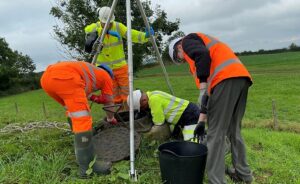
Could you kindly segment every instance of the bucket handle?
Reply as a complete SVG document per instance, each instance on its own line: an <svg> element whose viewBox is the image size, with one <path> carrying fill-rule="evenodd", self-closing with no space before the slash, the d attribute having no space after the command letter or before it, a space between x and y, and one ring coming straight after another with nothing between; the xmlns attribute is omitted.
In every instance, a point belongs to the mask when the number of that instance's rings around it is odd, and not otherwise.
<svg viewBox="0 0 300 184"><path fill-rule="evenodd" d="M160 151L162 152L169 153L170 154L177 157L181 157L179 155L172 151L167 149L164 149Z"/></svg>

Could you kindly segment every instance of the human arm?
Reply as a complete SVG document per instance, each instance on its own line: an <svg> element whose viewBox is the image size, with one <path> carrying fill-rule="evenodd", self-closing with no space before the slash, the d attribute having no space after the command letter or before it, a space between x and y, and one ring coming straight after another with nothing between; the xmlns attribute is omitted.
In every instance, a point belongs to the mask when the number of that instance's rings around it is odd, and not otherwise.
<svg viewBox="0 0 300 184"><path fill-rule="evenodd" d="M171 135L170 128L167 123L165 123L161 125L153 125L149 132L148 132L143 135L147 138L151 139L158 140L162 141L168 139Z"/></svg>
<svg viewBox="0 0 300 184"><path fill-rule="evenodd" d="M182 42L182 47L184 51L195 63L196 70L198 79L201 81L199 82L206 83L207 79L210 73L210 69L211 61L209 50L206 47L203 41L197 34L193 33L189 34L190 35L185 36Z"/></svg>
<svg viewBox="0 0 300 184"><path fill-rule="evenodd" d="M160 98L159 98L155 95L151 95L148 102L152 117L152 122L153 120L154 125L161 125L165 123L165 119L164 110L161 103Z"/></svg>
<svg viewBox="0 0 300 184"><path fill-rule="evenodd" d="M138 31L134 29L131 29L132 38L132 42L137 43L144 43L148 42L148 38L146 37L146 33L144 32ZM119 28L121 36L126 39L127 39L127 30L128 30L126 26L124 24L120 23L118 23Z"/></svg>

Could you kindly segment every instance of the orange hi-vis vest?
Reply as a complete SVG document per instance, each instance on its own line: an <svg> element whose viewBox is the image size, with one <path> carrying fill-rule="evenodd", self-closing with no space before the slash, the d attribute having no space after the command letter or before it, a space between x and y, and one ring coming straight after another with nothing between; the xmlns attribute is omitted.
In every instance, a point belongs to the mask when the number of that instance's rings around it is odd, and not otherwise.
<svg viewBox="0 0 300 184"><path fill-rule="evenodd" d="M229 78L242 77L248 77L251 81L252 79L248 71L231 49L227 45L215 38L205 34L197 33L197 34L204 42L206 47L209 51L211 60L210 73L208 80L208 94L210 94L211 90L219 83L224 80ZM197 77L195 63L194 59L193 61L184 51L184 59L188 62L190 70L194 77L197 87L200 88L200 81Z"/></svg>

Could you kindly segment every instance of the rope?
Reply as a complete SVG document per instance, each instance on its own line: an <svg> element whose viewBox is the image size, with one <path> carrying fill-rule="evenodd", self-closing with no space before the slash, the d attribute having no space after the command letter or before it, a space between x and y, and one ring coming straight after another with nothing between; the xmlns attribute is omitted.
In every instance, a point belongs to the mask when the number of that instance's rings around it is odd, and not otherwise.
<svg viewBox="0 0 300 184"><path fill-rule="evenodd" d="M69 126L69 124L68 123L54 122L32 122L25 125L17 124L19 123L10 124L1 129L0 128L0 133L4 133L3 134L7 133L20 132L22 133L27 132L38 129L47 128L53 128L69 132L72 131L68 128Z"/></svg>

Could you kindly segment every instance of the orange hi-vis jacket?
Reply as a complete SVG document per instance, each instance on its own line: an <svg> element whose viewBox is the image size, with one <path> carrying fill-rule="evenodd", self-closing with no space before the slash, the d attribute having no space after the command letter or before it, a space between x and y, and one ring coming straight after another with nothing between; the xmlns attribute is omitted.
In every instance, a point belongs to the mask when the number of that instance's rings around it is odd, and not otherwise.
<svg viewBox="0 0 300 184"><path fill-rule="evenodd" d="M91 130L92 126L92 118L90 114L90 109L87 98L93 91L101 90L101 93L107 95L112 96L112 80L108 73L104 70L93 65L89 63L81 61L64 61L48 66L41 79L41 85L48 95L50 96L63 106L67 111L67 116L71 117L72 123L72 129L74 133L77 133Z"/></svg>
<svg viewBox="0 0 300 184"><path fill-rule="evenodd" d="M84 87L85 92L88 97L92 92L94 92L100 90L102 94L112 95L112 80L107 72L102 69L95 66L89 63L82 61L62 61L64 62L59 62L55 64L51 65L47 68L46 72L51 72L53 76L54 75L60 78L64 79L74 78L75 74L77 76L79 75L82 80Z"/></svg>
<svg viewBox="0 0 300 184"><path fill-rule="evenodd" d="M209 51L209 55L211 60L210 67L209 76L207 81L208 85L208 94L210 94L211 90L219 83L224 80L229 78L242 77L246 77L252 80L250 75L248 71L231 49L227 45L215 38L205 34L201 33L196 33L199 38L203 41L206 47ZM200 88L200 81L197 77L196 70L195 61L189 57L189 56L184 50L184 58L188 63L190 68L190 72L193 74L197 87ZM184 37L183 40L184 43ZM200 62L202 61L197 61Z"/></svg>

